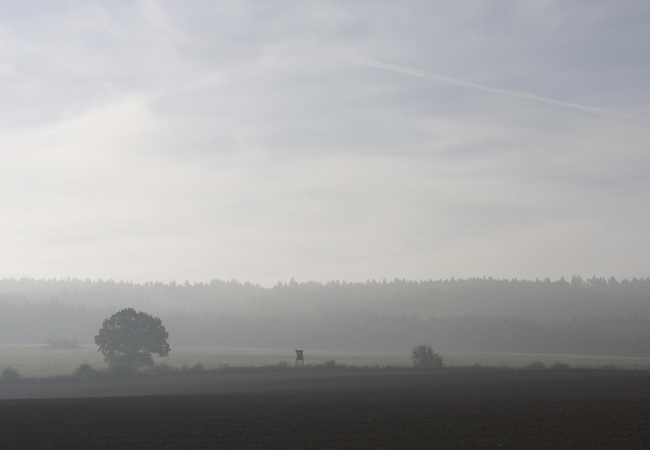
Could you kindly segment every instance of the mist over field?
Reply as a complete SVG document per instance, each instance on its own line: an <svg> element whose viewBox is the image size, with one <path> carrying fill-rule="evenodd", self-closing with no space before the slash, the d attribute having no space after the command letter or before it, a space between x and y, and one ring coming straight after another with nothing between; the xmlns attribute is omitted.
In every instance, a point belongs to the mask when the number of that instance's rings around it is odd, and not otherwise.
<svg viewBox="0 0 650 450"><path fill-rule="evenodd" d="M650 1L574 0L301 0L0 0L0 445L4 448L360 448L650 448Z"/></svg>
<svg viewBox="0 0 650 450"><path fill-rule="evenodd" d="M492 351L647 355L650 329L650 151L650 3L595 0L527 2L473 1L347 2L116 0L3 2L0 8L0 325L0 343L44 343L52 339L90 344L104 319L124 307L160 316L174 345L362 350L405 350L422 341L441 351Z"/></svg>
<svg viewBox="0 0 650 450"><path fill-rule="evenodd" d="M617 280L592 277L586 280L576 276L569 280L502 280L478 278L464 280L412 281L396 279L391 281L300 283L293 280L268 288L249 283L215 280L209 283L135 283L109 281L0 279L0 343L44 343L53 339L75 340L82 344L91 344L103 320L121 308L132 307L160 317L169 332L171 346L198 346L338 350L395 350L406 351L419 342L431 343L438 351L590 354L617 356L650 356L647 344L650 333L650 279Z"/></svg>

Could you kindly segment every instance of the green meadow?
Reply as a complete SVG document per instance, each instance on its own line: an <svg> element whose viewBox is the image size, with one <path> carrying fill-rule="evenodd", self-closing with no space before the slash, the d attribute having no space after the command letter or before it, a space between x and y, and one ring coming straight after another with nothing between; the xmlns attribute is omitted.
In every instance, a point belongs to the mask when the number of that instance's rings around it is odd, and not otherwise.
<svg viewBox="0 0 650 450"><path fill-rule="evenodd" d="M29 377L41 377L72 374L81 364L87 363L98 369L106 367L102 356L94 346L82 346L76 349L51 349L41 344L1 344L0 349L0 371L9 366L17 370L21 375ZM522 368L535 361L539 361L549 367L556 363L566 364L573 368L595 368L612 367L629 370L650 370L650 358L630 357L533 354L487 353L442 353L445 366L470 366L477 365L497 367ZM192 366L200 362L206 369L228 366L237 367L274 365L283 362L293 365L295 361L295 350L200 347L174 347L168 358L154 358L157 363L163 362L173 367ZM352 366L411 366L410 349L398 352L375 352L329 351L304 349L304 365L317 365L333 359L337 364Z"/></svg>

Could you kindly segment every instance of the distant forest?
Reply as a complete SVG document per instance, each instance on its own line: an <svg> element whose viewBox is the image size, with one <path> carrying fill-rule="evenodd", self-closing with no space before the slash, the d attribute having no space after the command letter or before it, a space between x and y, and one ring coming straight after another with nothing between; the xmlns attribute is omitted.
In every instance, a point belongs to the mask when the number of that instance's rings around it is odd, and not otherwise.
<svg viewBox="0 0 650 450"><path fill-rule="evenodd" d="M169 332L171 346L200 346L353 350L406 350L420 342L432 345L436 351L539 353L650 356L650 278L625 280L574 277L570 280L502 280L482 278L417 281L400 280L353 283L334 281L326 283L289 281L267 289L256 284L217 280L206 283L143 283L68 279L60 280L0 279L0 343L45 343L49 339L75 339L80 343L91 343L103 320L119 309L131 307L159 316Z"/></svg>

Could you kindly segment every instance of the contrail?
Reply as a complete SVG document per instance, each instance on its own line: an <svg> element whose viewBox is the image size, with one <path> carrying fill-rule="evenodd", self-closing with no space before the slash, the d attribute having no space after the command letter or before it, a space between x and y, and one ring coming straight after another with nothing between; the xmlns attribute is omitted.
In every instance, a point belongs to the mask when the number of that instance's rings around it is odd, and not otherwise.
<svg viewBox="0 0 650 450"><path fill-rule="evenodd" d="M495 94L525 99L575 109L594 114L616 117L639 119L648 120L648 117L626 114L595 107L588 106L575 103L561 101L524 92L490 87L443 76L437 74L373 60L360 58L351 58L339 56L334 56L335 58L357 64L404 74L439 82L460 86L471 89L478 90Z"/></svg>

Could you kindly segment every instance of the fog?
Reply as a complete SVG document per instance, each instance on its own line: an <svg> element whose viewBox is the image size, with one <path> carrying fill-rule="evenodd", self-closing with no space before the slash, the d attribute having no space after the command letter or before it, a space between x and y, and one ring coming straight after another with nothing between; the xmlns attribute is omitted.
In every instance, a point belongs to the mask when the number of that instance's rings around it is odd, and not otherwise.
<svg viewBox="0 0 650 450"><path fill-rule="evenodd" d="M116 281L0 279L0 343L45 343L49 340L74 339L81 344L91 344L103 321L119 309L132 307L160 317L169 333L171 346L209 346L213 347L340 350L394 350L407 352L419 342L431 343L438 351L539 353L650 356L647 345L650 334L650 279L622 280L573 276L571 280L500 280L488 278L412 281L400 279L351 283L335 281L324 283L290 281L268 288L249 283L215 280L209 283L138 284Z"/></svg>
<svg viewBox="0 0 650 450"><path fill-rule="evenodd" d="M0 20L0 204L0 278L78 278L151 281L239 279L270 287L279 281L299 280L364 282L370 280L491 277L528 279L569 277L574 273L619 279L648 276L650 269L648 228L649 106L649 6L643 2L551 1L507 5L500 1L318 2L176 2L163 0L38 2L5 3Z"/></svg>
<svg viewBox="0 0 650 450"><path fill-rule="evenodd" d="M4 3L0 17L0 326L0 343L45 343L49 339L72 339L90 345L103 319L128 306L161 317L174 345L362 350L405 350L422 341L441 351L498 351L646 355L649 325L650 223L650 88L650 3L582 0L505 4L499 1L313 2L121 0Z"/></svg>

